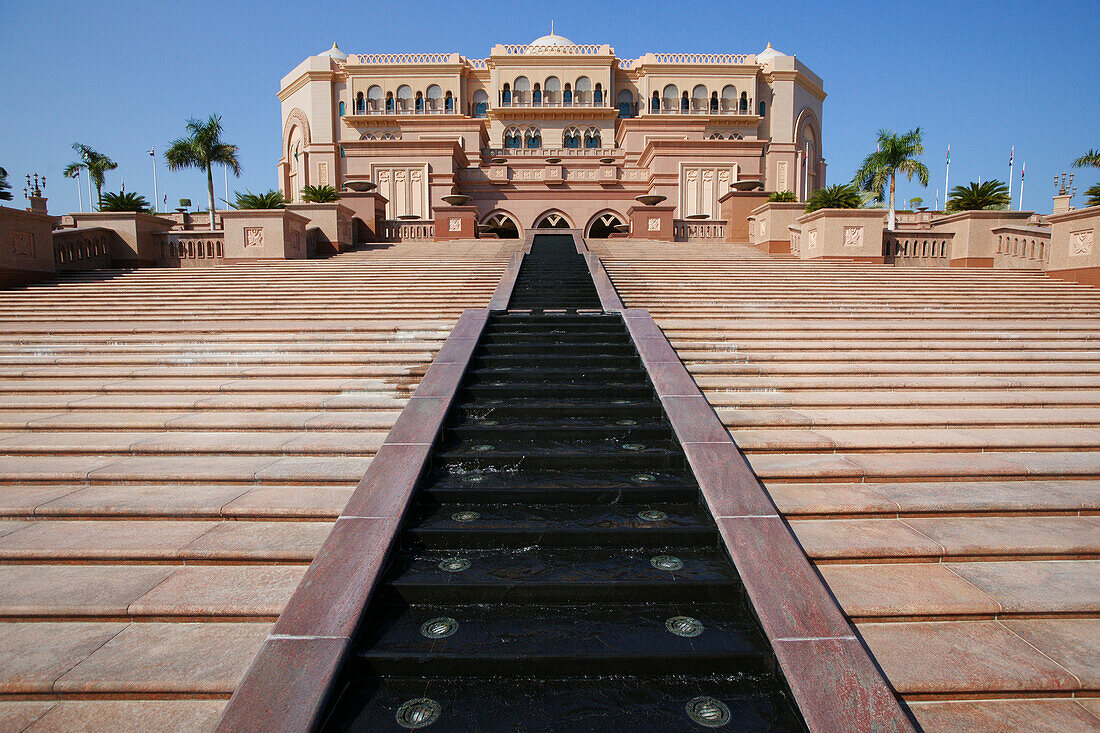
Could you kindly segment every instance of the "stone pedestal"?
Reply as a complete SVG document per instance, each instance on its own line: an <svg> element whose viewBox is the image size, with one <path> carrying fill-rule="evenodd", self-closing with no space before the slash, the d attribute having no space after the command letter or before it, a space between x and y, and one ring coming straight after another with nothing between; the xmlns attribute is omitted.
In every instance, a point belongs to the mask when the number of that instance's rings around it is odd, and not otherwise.
<svg viewBox="0 0 1100 733"><path fill-rule="evenodd" d="M51 277L56 270L54 249L52 239L52 230L59 218L37 211L22 211L0 206L0 287L11 287Z"/></svg>
<svg viewBox="0 0 1100 733"><path fill-rule="evenodd" d="M755 247L769 253L788 253L792 251L790 227L805 213L805 204L798 202L766 202L750 212L749 231L749 241Z"/></svg>
<svg viewBox="0 0 1100 733"><path fill-rule="evenodd" d="M674 238L673 223L674 206L669 205L661 206L647 206L641 205L632 207L629 211L629 215L631 230L631 237L637 239L643 239L662 240L671 242Z"/></svg>
<svg viewBox="0 0 1100 733"><path fill-rule="evenodd" d="M385 207L388 200L376 191L362 192L345 191L340 193L340 199L339 203L349 209L352 221L351 244L380 241L382 222L385 218Z"/></svg>
<svg viewBox="0 0 1100 733"><path fill-rule="evenodd" d="M719 198L720 215L726 222L726 241L731 242L748 243L750 239L749 224L749 216L752 211L767 201L769 194L763 191L731 191Z"/></svg>
<svg viewBox="0 0 1100 733"><path fill-rule="evenodd" d="M434 213L434 237L436 241L460 239L472 239L477 237L477 227L479 214L476 205L462 205L460 206L446 206L436 209Z"/></svg>
<svg viewBox="0 0 1100 733"><path fill-rule="evenodd" d="M349 250L354 244L353 210L342 203L341 202L327 203L300 203L287 205L286 209L307 218L306 230L315 255L330 255Z"/></svg>
<svg viewBox="0 0 1100 733"><path fill-rule="evenodd" d="M224 232L224 261L236 261L260 259L303 259L307 258L306 226L309 222L309 218L285 209L243 210L228 211L223 214Z"/></svg>

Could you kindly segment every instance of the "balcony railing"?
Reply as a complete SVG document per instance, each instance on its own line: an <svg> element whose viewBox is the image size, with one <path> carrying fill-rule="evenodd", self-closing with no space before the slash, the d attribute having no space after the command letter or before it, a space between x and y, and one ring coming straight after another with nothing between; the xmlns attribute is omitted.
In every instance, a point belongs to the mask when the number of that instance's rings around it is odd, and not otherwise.
<svg viewBox="0 0 1100 733"><path fill-rule="evenodd" d="M1049 263L1051 232L1049 227L1025 226L1004 226L992 230L994 241L994 268L1017 269L1045 269Z"/></svg>
<svg viewBox="0 0 1100 733"><path fill-rule="evenodd" d="M163 265L189 267L213 266L220 263L224 256L224 231L171 231L155 233L160 241L158 256L158 263Z"/></svg>
<svg viewBox="0 0 1100 733"><path fill-rule="evenodd" d="M382 116L405 115L457 115L461 114L460 110L456 108L450 109L426 107L419 109L412 107L405 107L398 105L391 109L387 109L384 107L372 108L368 106L355 108L345 116Z"/></svg>
<svg viewBox="0 0 1100 733"><path fill-rule="evenodd" d="M58 230L52 234L55 264L58 271L80 271L110 267L110 243L119 236L111 229L96 227L97 228Z"/></svg>
<svg viewBox="0 0 1100 733"><path fill-rule="evenodd" d="M541 101L536 102L530 99L521 99L514 95L509 103L501 102L497 108L543 108L556 109L585 108L608 109L613 108L604 100L598 104L590 100L585 101L575 99L569 103L562 100L548 100L544 97Z"/></svg>
<svg viewBox="0 0 1100 733"><path fill-rule="evenodd" d="M542 148L491 148L483 149L483 154L488 157L584 157L591 158L614 157L619 152L614 148Z"/></svg>
<svg viewBox="0 0 1100 733"><path fill-rule="evenodd" d="M709 104L709 100L692 100L685 109L679 100L663 99L659 109L653 109L652 104L646 104L643 114L658 115L732 115L755 116L753 100L747 100L747 104L743 105L736 103L720 103L716 109Z"/></svg>

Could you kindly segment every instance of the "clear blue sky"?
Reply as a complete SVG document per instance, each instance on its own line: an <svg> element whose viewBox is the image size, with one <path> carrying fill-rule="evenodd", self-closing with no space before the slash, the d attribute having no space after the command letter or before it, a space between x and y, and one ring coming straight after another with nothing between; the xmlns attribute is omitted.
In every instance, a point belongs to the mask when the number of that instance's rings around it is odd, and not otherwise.
<svg viewBox="0 0 1100 733"><path fill-rule="evenodd" d="M553 18L558 32L579 43L609 43L620 57L633 58L645 52L760 52L769 40L778 50L796 55L825 81L824 148L830 182L848 181L862 157L873 150L877 129L922 127L932 181L927 189L902 181L899 199L920 195L931 205L943 186L945 147L952 144L951 185L977 179L1006 178L1010 145L1016 147L1014 193L1018 190L1020 164L1027 162L1024 208L1050 211L1053 177L1089 148L1100 148L1100 1L1036 3L1002 2L825 3L637 2L627 6L567 0L546 5L489 0L461 3L427 2L378 2L86 2L82 0L10 2L0 11L0 98L4 112L0 140L0 165L8 170L17 206L23 206L23 174L36 171L47 175L51 213L76 209L75 183L59 175L74 158L70 145L78 140L112 156L120 168L108 174L105 190L133 189L152 199L151 145L160 151L183 132L186 118L222 114L227 140L240 146L243 175L229 189L260 191L275 187L280 130L278 83L305 56L326 50L335 39L346 52L456 51L471 58L485 57L493 43L525 43L547 32ZM205 181L197 172L170 173L162 167L158 174L162 195L205 203ZM1079 193L1100 178L1100 170L1076 171ZM225 195L219 171L216 190Z"/></svg>

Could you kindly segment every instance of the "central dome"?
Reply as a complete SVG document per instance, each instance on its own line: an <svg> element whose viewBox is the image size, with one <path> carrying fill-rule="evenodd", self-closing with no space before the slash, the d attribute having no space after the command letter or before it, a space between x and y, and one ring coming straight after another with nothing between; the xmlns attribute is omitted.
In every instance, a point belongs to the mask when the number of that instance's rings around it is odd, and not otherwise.
<svg viewBox="0 0 1100 733"><path fill-rule="evenodd" d="M529 53L536 49L542 49L550 47L558 47L575 46L574 42L569 39L553 33L543 36L533 41L529 45Z"/></svg>

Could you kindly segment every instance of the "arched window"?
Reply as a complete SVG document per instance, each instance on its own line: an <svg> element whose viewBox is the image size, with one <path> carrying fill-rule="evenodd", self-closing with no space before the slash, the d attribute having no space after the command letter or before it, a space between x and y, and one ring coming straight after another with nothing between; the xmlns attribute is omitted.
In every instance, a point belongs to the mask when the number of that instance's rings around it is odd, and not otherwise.
<svg viewBox="0 0 1100 733"><path fill-rule="evenodd" d="M355 110L356 114L364 114L366 110L365 109L364 94L360 92L356 95L355 106Z"/></svg>
<svg viewBox="0 0 1100 733"><path fill-rule="evenodd" d="M411 87L407 85L402 85L398 88L396 96L398 104L398 111L403 112L411 111L412 107L413 93Z"/></svg>
<svg viewBox="0 0 1100 733"><path fill-rule="evenodd" d="M733 140L742 140L744 139L742 134L737 132L732 132L728 134L728 139Z"/></svg>
<svg viewBox="0 0 1100 733"><path fill-rule="evenodd" d="M515 79L513 86L514 93L513 98L516 105L524 105L529 103L530 83L526 77L520 76Z"/></svg>
<svg viewBox="0 0 1100 733"><path fill-rule="evenodd" d="M624 89L619 92L617 96L618 116L621 118L629 118L633 117L633 95L630 90Z"/></svg>
<svg viewBox="0 0 1100 733"><path fill-rule="evenodd" d="M710 111L712 114L719 112L719 106L718 93L714 91L711 96L710 103Z"/></svg>
<svg viewBox="0 0 1100 733"><path fill-rule="evenodd" d="M341 117L345 115L346 111L346 106L345 102L341 100L339 103L339 114Z"/></svg>
<svg viewBox="0 0 1100 733"><path fill-rule="evenodd" d="M691 102L691 111L697 113L705 112L707 103L708 91L704 85L699 84L693 88Z"/></svg>
<svg viewBox="0 0 1100 733"><path fill-rule="evenodd" d="M679 92L675 85L669 84L664 89L662 95L662 112L675 112L678 104Z"/></svg>
<svg viewBox="0 0 1100 733"><path fill-rule="evenodd" d="M569 149L575 149L580 148L581 142L581 135L579 129L571 126L564 131L563 136L563 147Z"/></svg>
<svg viewBox="0 0 1100 733"><path fill-rule="evenodd" d="M721 132L711 132L707 137L707 139L712 140L720 140L724 138Z"/></svg>
<svg viewBox="0 0 1100 733"><path fill-rule="evenodd" d="M391 132L386 132L381 135L380 139L384 141L391 141L399 139L397 135Z"/></svg>
<svg viewBox="0 0 1100 733"><path fill-rule="evenodd" d="M573 92L570 84L566 83L564 87L562 98L562 102L563 106L572 106L573 102Z"/></svg>
<svg viewBox="0 0 1100 733"><path fill-rule="evenodd" d="M680 111L683 113L688 112L690 108L690 102L688 96L688 91L683 91L680 102Z"/></svg>
<svg viewBox="0 0 1100 733"><path fill-rule="evenodd" d="M722 91L721 100L721 113L733 113L736 109L736 103L737 95L735 87L732 85L725 85Z"/></svg>
<svg viewBox="0 0 1100 733"><path fill-rule="evenodd" d="M524 134L524 147L531 149L541 148L542 142L541 131L536 127L528 127Z"/></svg>
<svg viewBox="0 0 1100 733"><path fill-rule="evenodd" d="M425 108L425 104L424 100L423 93L418 91L415 97L415 111L419 113L423 112Z"/></svg>
<svg viewBox="0 0 1100 733"><path fill-rule="evenodd" d="M392 113L395 109L395 100L392 92L386 94L385 107L386 111Z"/></svg>
<svg viewBox="0 0 1100 733"><path fill-rule="evenodd" d="M481 88L473 93L474 117L482 118L487 116L488 102L488 95L486 91Z"/></svg>
<svg viewBox="0 0 1100 733"><path fill-rule="evenodd" d="M501 102L502 106L510 106L512 98L512 93L509 84L505 83L502 90L501 97Z"/></svg>
<svg viewBox="0 0 1100 733"><path fill-rule="evenodd" d="M547 106L560 106L562 101L561 96L561 85L560 81L557 77L551 76L545 80L544 88L545 102Z"/></svg>
<svg viewBox="0 0 1100 733"><path fill-rule="evenodd" d="M603 93L601 84L597 83L595 86L595 89L593 93L593 106L602 106L603 102Z"/></svg>
<svg viewBox="0 0 1100 733"><path fill-rule="evenodd" d="M444 106L445 111L449 113L454 111L454 99L452 94L449 90L445 95Z"/></svg>
<svg viewBox="0 0 1100 733"><path fill-rule="evenodd" d="M541 106L542 102L542 91L539 83L535 83L532 94L532 104L535 106Z"/></svg>
<svg viewBox="0 0 1100 733"><path fill-rule="evenodd" d="M373 112L378 112L382 110L383 102L383 92L381 86L373 85L367 90L367 101L368 109Z"/></svg>
<svg viewBox="0 0 1100 733"><path fill-rule="evenodd" d="M503 140L503 147L507 149L522 148L522 136L518 128L511 126L505 130Z"/></svg>
<svg viewBox="0 0 1100 733"><path fill-rule="evenodd" d="M591 82L589 78L585 76L581 76L576 81L574 88L576 93L575 96L577 105L586 106L591 103Z"/></svg>
<svg viewBox="0 0 1100 733"><path fill-rule="evenodd" d="M766 104L763 100L759 104L759 114L762 118L766 113Z"/></svg>
<svg viewBox="0 0 1100 733"><path fill-rule="evenodd" d="M660 96L658 92L654 91L652 96L651 105L651 111L655 113L659 113L661 108Z"/></svg>
<svg viewBox="0 0 1100 733"><path fill-rule="evenodd" d="M439 112L442 108L442 89L438 85L432 84L427 89L425 94L428 112Z"/></svg>
<svg viewBox="0 0 1100 733"><path fill-rule="evenodd" d="M584 139L584 145L586 149L598 148L601 147L601 133L599 129L593 126L585 130Z"/></svg>
<svg viewBox="0 0 1100 733"><path fill-rule="evenodd" d="M361 136L360 140L376 140L377 136L371 132L364 132Z"/></svg>
<svg viewBox="0 0 1100 733"><path fill-rule="evenodd" d="M747 92L742 92L740 99L740 113L747 113L749 108L748 105L748 101Z"/></svg>

